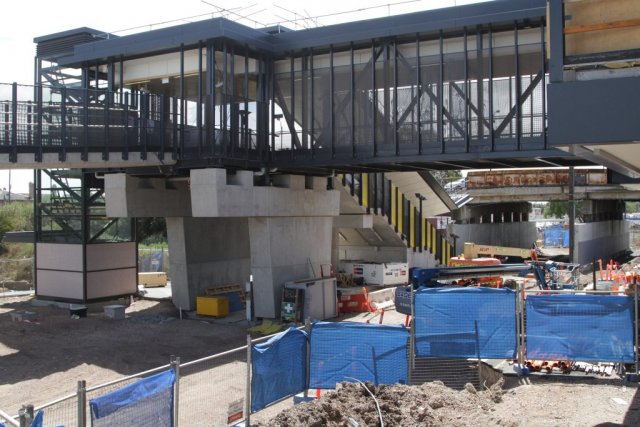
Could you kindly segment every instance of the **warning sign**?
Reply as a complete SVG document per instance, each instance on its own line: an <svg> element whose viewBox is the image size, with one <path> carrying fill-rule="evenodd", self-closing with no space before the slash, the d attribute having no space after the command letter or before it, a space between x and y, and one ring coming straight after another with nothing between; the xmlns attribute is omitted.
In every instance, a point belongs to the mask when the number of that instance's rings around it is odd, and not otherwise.
<svg viewBox="0 0 640 427"><path fill-rule="evenodd" d="M230 403L228 409L228 413L227 424L232 426L236 422L244 418L243 413L244 399L240 399Z"/></svg>

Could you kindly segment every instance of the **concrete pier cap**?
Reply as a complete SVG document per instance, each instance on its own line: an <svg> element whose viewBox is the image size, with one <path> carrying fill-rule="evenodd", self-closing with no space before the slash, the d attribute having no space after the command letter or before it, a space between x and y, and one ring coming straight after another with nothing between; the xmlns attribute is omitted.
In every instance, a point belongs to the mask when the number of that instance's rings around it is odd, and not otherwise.
<svg viewBox="0 0 640 427"><path fill-rule="evenodd" d="M331 251L333 218L339 215L340 194L339 190L327 190L327 177L311 177L299 175L276 175L271 178L271 186L255 186L253 180L253 171L236 171L234 175L223 169L200 169L191 171L191 196L193 217L220 218L247 218L250 253L250 273L253 277L254 309L256 317L279 318L282 288L285 282L319 276L321 265L331 263Z"/></svg>

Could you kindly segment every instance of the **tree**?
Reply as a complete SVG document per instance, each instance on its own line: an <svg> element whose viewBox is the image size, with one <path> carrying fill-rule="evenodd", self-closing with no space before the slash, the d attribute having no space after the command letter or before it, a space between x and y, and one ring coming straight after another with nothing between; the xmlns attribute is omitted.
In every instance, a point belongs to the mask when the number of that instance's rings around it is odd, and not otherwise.
<svg viewBox="0 0 640 427"><path fill-rule="evenodd" d="M636 201L627 201L625 204L625 212L630 213L635 213L640 212L640 202Z"/></svg>
<svg viewBox="0 0 640 427"><path fill-rule="evenodd" d="M569 213L569 208L570 204L566 201L553 201L548 203L546 207L543 210L543 217L548 218L552 217L555 218L562 218ZM576 218L582 220L582 205L579 200L576 204Z"/></svg>
<svg viewBox="0 0 640 427"><path fill-rule="evenodd" d="M150 218L142 218L137 221L137 241L140 243L147 241L154 243L165 242L167 237L165 217L154 217Z"/></svg>

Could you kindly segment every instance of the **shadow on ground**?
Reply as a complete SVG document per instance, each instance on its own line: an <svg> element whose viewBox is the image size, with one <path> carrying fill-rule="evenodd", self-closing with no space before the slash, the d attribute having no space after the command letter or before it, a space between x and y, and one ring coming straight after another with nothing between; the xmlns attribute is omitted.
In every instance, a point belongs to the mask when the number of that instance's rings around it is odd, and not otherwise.
<svg viewBox="0 0 640 427"><path fill-rule="evenodd" d="M118 303L113 301L107 303L90 305L86 318L75 319L71 317L68 309L32 306L30 297L0 299L0 376L2 384L12 384L32 379L40 379L56 373L70 370L86 364L110 370L122 375L129 375L166 364L172 355L181 356L182 363L241 346L246 343L246 321L224 324L200 320L179 320L179 313L169 301L137 301L126 310L127 318L123 320L113 320L104 316L103 305ZM12 321L11 312L26 311L35 313L28 323Z"/></svg>

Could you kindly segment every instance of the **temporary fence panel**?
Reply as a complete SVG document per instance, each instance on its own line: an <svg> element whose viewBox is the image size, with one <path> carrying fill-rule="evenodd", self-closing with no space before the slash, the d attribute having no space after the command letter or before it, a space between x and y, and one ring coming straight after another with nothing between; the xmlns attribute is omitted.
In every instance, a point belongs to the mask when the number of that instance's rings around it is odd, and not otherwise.
<svg viewBox="0 0 640 427"><path fill-rule="evenodd" d="M42 409L44 413L43 420L43 426L46 427L69 426L78 425L78 399L76 394L74 394L57 400L55 403L47 404L43 406L36 408L36 410Z"/></svg>
<svg viewBox="0 0 640 427"><path fill-rule="evenodd" d="M251 406L252 412L258 411L270 404L290 395L303 391L306 387L307 374L306 370L307 356L307 333L292 327L284 332L273 337L265 343L253 346L252 351Z"/></svg>
<svg viewBox="0 0 640 427"><path fill-rule="evenodd" d="M41 410L35 414L35 416L30 425L30 427L43 427L44 423L44 412L45 411Z"/></svg>
<svg viewBox="0 0 640 427"><path fill-rule="evenodd" d="M407 346L409 335L408 330L402 326L386 325L376 325L348 322L317 322L313 324L310 336L310 388L335 388L337 383L354 380L369 381L377 385L384 384L407 383L408 371Z"/></svg>
<svg viewBox="0 0 640 427"><path fill-rule="evenodd" d="M173 426L173 388L175 381L175 374L173 370L169 370L140 380L113 392L90 401L92 427L121 425L150 426Z"/></svg>
<svg viewBox="0 0 640 427"><path fill-rule="evenodd" d="M526 337L526 355L528 359L597 361L620 362L631 362L635 361L634 348L634 299L626 296L592 295L564 295L529 295L526 301Z"/></svg>
<svg viewBox="0 0 640 427"><path fill-rule="evenodd" d="M423 357L474 358L515 358L517 348L516 331L516 293L509 289L500 289L477 287L443 288L421 289L415 293L415 336L416 356Z"/></svg>
<svg viewBox="0 0 640 427"><path fill-rule="evenodd" d="M229 419L241 419L245 414L238 418L238 407L242 411L245 401L247 382L247 346L230 350L197 360L180 364L179 395L179 425L193 427L226 426Z"/></svg>
<svg viewBox="0 0 640 427"><path fill-rule="evenodd" d="M160 272L165 271L166 258L168 254L168 251L164 249L138 249L138 267L140 272Z"/></svg>

